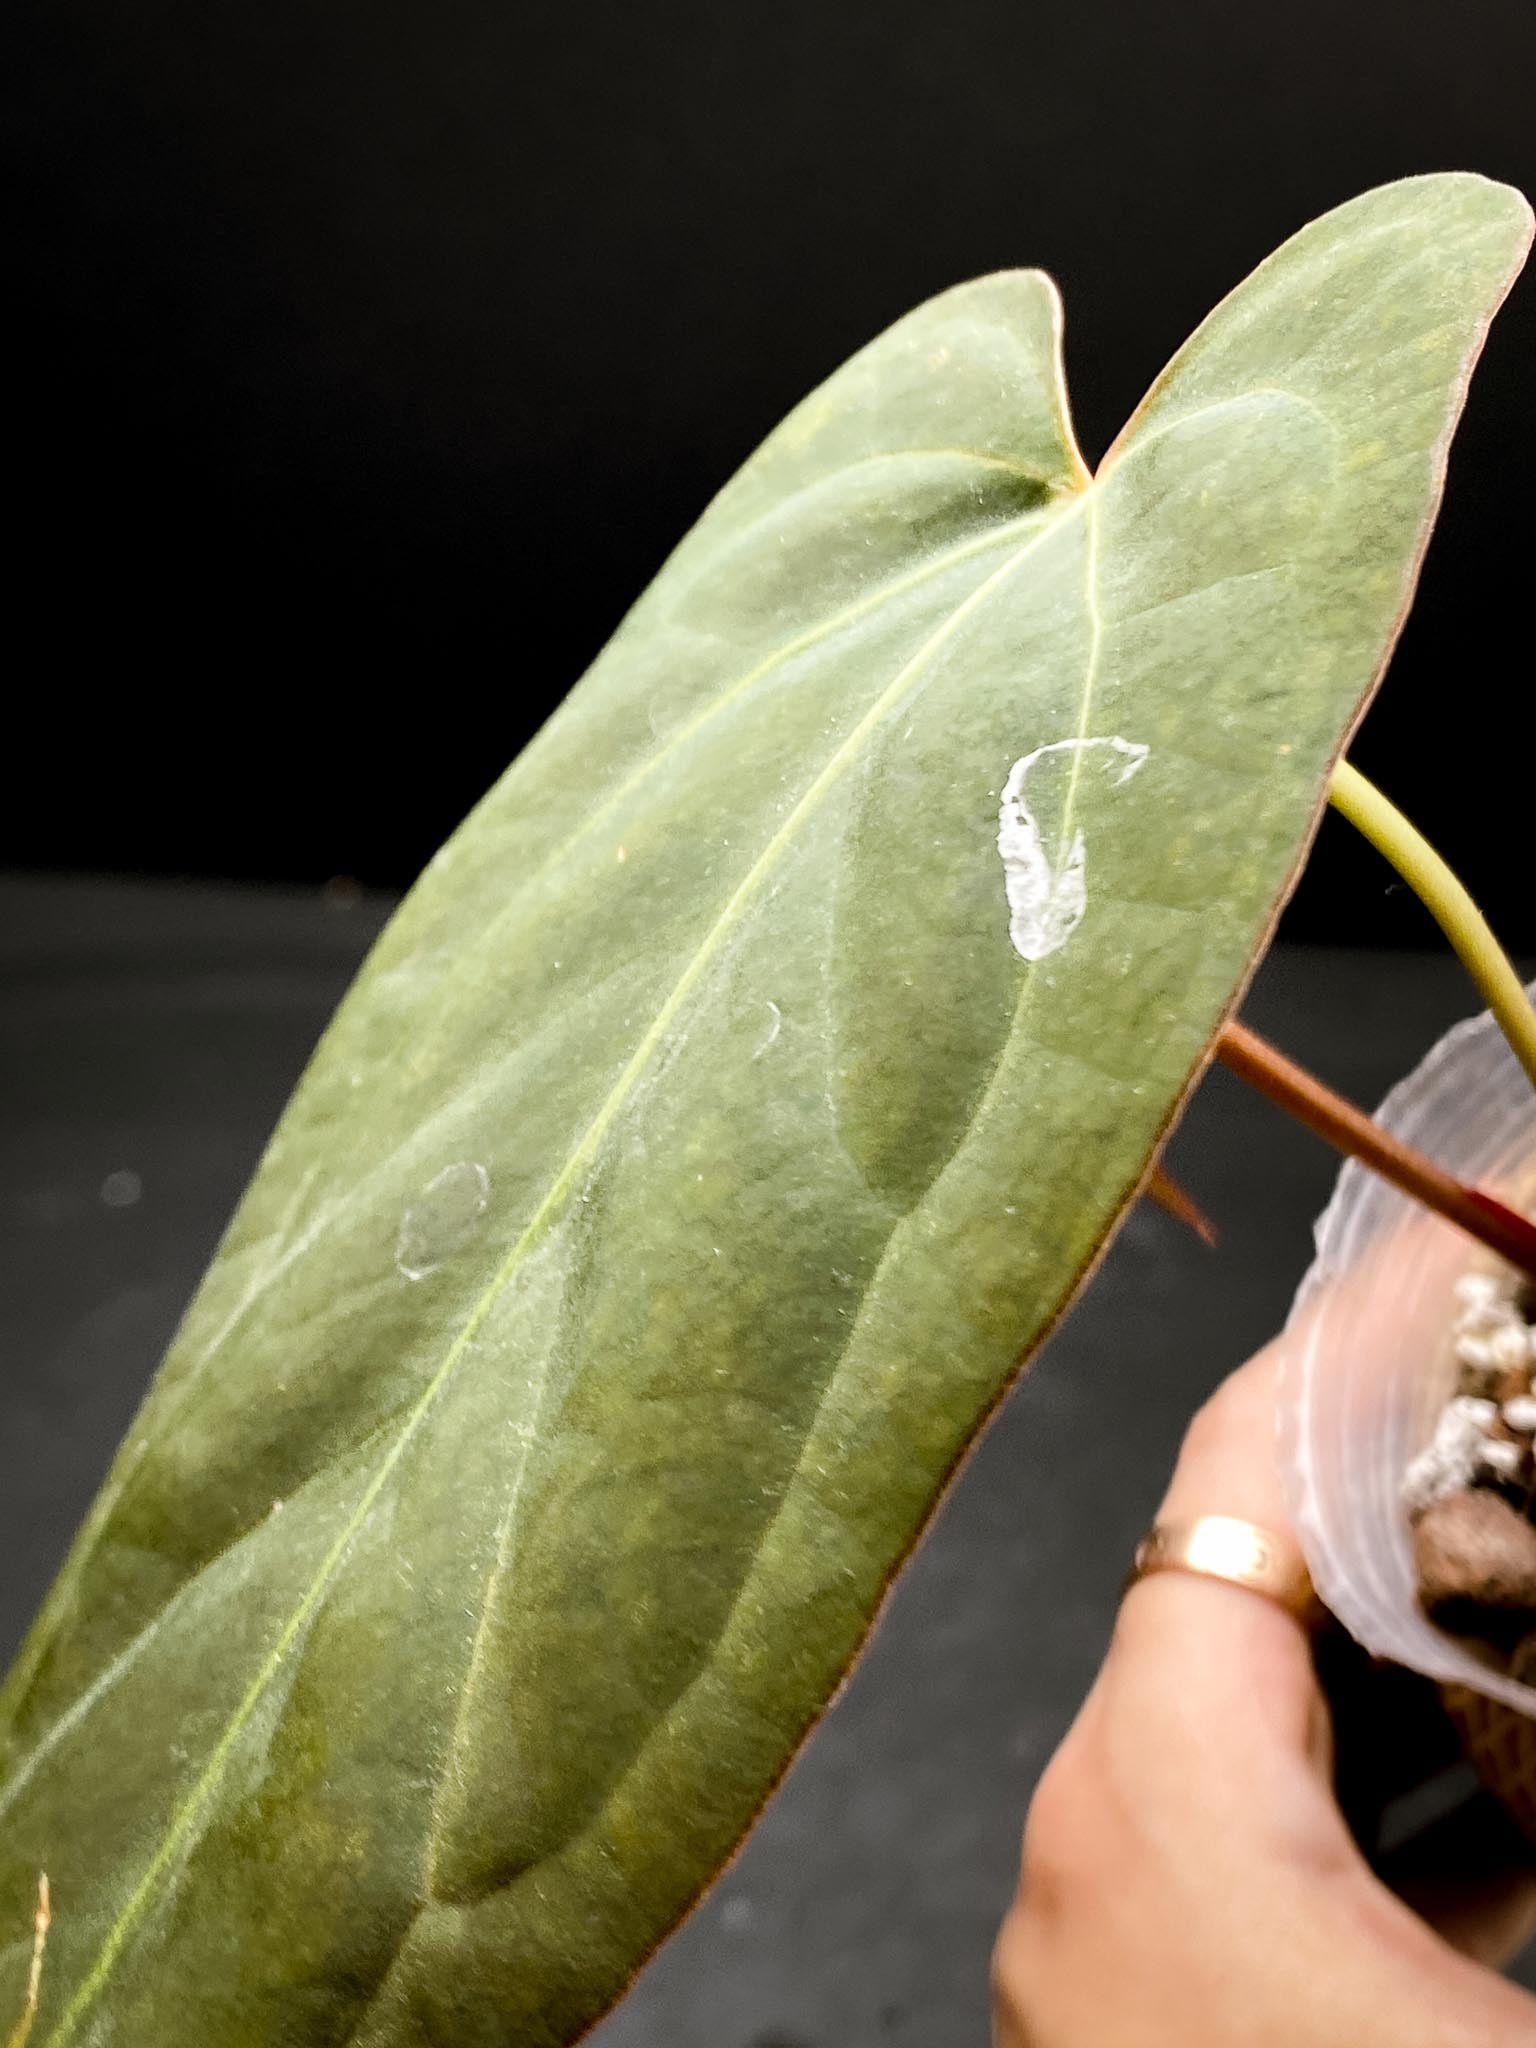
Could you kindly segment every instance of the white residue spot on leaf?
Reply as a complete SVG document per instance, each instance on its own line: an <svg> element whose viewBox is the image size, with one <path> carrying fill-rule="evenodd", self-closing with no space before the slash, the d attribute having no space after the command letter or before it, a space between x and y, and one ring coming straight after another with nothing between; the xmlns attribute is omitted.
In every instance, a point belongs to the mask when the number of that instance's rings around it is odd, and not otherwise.
<svg viewBox="0 0 1536 2048"><path fill-rule="evenodd" d="M461 1161L444 1168L403 1212L397 1238L395 1262L400 1273L409 1280L421 1280L461 1247L473 1233L488 1204L491 1184L487 1170L477 1162Z"/></svg>
<svg viewBox="0 0 1536 2048"><path fill-rule="evenodd" d="M1083 828L1076 822L1083 777L1092 772L1101 778L1097 787L1119 788L1138 771L1150 753L1146 745L1111 736L1070 739L1043 745L1012 764L1000 801L997 845L1004 869L1011 944L1024 959L1037 962L1060 949L1080 923L1087 906L1086 849ZM1055 766L1050 782L1036 797L1038 812L1025 800L1025 784L1041 763L1049 761Z"/></svg>

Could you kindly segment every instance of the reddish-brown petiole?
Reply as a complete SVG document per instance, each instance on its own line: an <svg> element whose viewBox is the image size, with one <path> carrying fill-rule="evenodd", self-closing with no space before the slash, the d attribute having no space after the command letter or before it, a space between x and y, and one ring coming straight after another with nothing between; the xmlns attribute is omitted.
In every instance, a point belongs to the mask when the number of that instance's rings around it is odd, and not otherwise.
<svg viewBox="0 0 1536 2048"><path fill-rule="evenodd" d="M1464 1182L1386 1130L1240 1021L1229 1020L1216 1041L1215 1056L1221 1063L1341 1151L1356 1158L1404 1192L1446 1218L1526 1274L1536 1277L1536 1224L1494 1196Z"/></svg>

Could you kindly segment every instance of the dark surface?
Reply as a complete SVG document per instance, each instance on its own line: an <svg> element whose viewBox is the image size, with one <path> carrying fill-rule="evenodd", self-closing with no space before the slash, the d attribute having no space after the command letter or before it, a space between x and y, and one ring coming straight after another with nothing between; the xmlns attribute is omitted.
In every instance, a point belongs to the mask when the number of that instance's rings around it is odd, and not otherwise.
<svg viewBox="0 0 1536 2048"><path fill-rule="evenodd" d="M1527 0L1288 0L1286 5L1088 0L1048 9L1009 0L776 0L772 6L481 0L18 0L0 28L0 164L13 209L6 254L11 640L36 640L16 679L48 771L7 792L0 860L34 867L404 882L567 689L707 499L792 403L919 299L980 271L1042 263L1065 288L1070 379L1086 447L1096 456L1162 363L1221 294L1302 222L1374 183L1418 171L1468 167L1536 188L1536 13ZM1444 839L1513 941L1536 947L1536 909L1524 881L1525 753L1489 751L1472 777L1442 773L1446 693L1475 688L1480 719L1495 723L1510 682L1486 653L1515 630L1527 548L1536 290L1517 290L1478 376L1422 601L1360 761ZM1382 898L1371 858L1341 834L1326 842L1297 910L1296 936L1405 944L1421 930L1405 905ZM149 693L117 680L150 669Z"/></svg>
<svg viewBox="0 0 1536 2048"><path fill-rule="evenodd" d="M1224 1231L1216 1256L1146 1206L1134 1212L1091 1290L1002 1411L907 1574L863 1663L734 1868L596 2038L603 2048L974 2048L985 2039L985 1957L1011 1885L1023 1805L1101 1656L1126 1559L1157 1498L1184 1422L1202 1395L1279 1323L1309 1252L1309 1226L1334 1170L1323 1149L1219 1072L1205 1084L1176 1142L1172 1164ZM61 1554L308 1050L386 908L371 898L346 908L315 894L23 881L0 883L0 1201L4 1204L0 1448L0 1652L8 1654ZM1282 948L1265 967L1247 1016L1350 1094L1374 1100L1470 1002L1448 958Z"/></svg>

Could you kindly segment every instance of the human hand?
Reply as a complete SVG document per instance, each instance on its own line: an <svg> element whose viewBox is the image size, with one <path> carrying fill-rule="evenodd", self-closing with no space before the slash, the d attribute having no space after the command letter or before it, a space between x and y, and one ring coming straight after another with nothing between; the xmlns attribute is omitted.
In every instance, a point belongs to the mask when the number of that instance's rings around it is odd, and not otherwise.
<svg viewBox="0 0 1536 2048"><path fill-rule="evenodd" d="M1026 1824L1019 1891L998 1938L993 1969L996 2048L1336 2048L1530 2048L1536 2041L1536 1999L1493 1973L1536 1923L1536 1869L1526 1860L1417 1897L1417 1912L1365 1861L1334 1795L1334 1728L1305 1627L1277 1604L1235 1586L1179 1571L1146 1577L1126 1594L1108 1657L1082 1710L1040 1782ZM1170 1521L1224 1513L1279 1531L1287 1526L1274 1459L1274 1355L1266 1351L1226 1382L1191 1425L1161 1516Z"/></svg>

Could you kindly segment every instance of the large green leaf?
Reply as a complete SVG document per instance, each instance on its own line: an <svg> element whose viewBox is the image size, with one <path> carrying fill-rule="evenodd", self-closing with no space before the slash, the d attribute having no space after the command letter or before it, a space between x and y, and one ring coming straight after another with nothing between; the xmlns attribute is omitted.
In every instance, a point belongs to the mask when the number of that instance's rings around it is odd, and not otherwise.
<svg viewBox="0 0 1536 2048"><path fill-rule="evenodd" d="M1407 601L1471 358L1527 243L1527 208L1508 189L1454 175L1386 187L1305 230L1220 308L1173 364L1090 485L1066 424L1053 287L1028 271L963 286L901 321L799 408L708 511L569 702L424 875L331 1027L13 1675L4 1700L0 1998L20 2010L36 1873L51 1874L55 1912L34 2046L563 2043L611 1999L733 1846L857 1649L883 1590L981 1418L1056 1316L1133 1191L1272 920L1317 812L1329 765L1379 670ZM1014 938L996 834L1006 781Z"/></svg>

